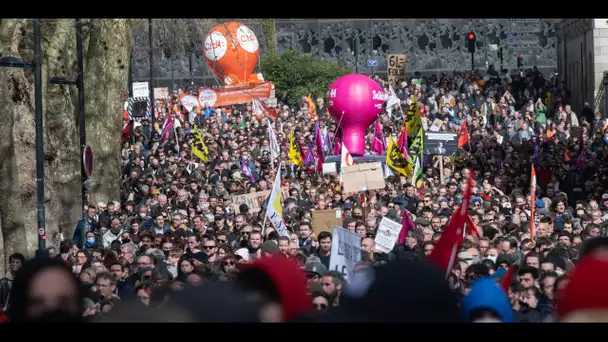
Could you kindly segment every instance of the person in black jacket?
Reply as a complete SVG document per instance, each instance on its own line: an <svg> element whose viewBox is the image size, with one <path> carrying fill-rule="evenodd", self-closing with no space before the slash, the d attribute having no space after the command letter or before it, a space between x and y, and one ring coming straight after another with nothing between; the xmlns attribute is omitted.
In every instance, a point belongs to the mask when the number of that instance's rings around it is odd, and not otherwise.
<svg viewBox="0 0 608 342"><path fill-rule="evenodd" d="M519 301L520 301L520 309L515 312L515 318L516 322L523 323L537 323L542 321L543 317L539 309L539 302L541 295L540 290L535 286L531 286L531 287L524 289L521 293Z"/></svg>
<svg viewBox="0 0 608 342"><path fill-rule="evenodd" d="M117 261L111 265L109 269L110 273L116 280L116 288L115 293L120 299L125 300L133 299L135 294L133 287L129 286L125 279L125 270L124 265Z"/></svg>
<svg viewBox="0 0 608 342"><path fill-rule="evenodd" d="M19 253L15 253L9 256L9 260L10 268L5 277L0 280L0 309L6 311L8 307L8 304L14 278L17 272L25 262L25 258L23 254Z"/></svg>

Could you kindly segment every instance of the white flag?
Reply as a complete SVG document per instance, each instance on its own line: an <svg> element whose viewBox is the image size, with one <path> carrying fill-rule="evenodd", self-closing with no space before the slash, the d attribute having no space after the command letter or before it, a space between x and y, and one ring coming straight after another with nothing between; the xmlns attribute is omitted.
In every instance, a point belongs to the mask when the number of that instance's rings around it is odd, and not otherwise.
<svg viewBox="0 0 608 342"><path fill-rule="evenodd" d="M354 161L350 153L347 149L343 142L342 144L341 151L340 177L340 184L343 185L343 174L346 167L354 165Z"/></svg>
<svg viewBox="0 0 608 342"><path fill-rule="evenodd" d="M277 140L274 130L272 126L269 121L268 126L268 130L270 147L271 157L273 160L279 157L280 155L280 147Z"/></svg>
<svg viewBox="0 0 608 342"><path fill-rule="evenodd" d="M392 109L393 105L401 103L395 92L392 86L390 86L389 89L389 94L388 99L386 105L386 110L390 118L392 115Z"/></svg>
<svg viewBox="0 0 608 342"><path fill-rule="evenodd" d="M283 219L282 208L281 173L278 169L277 173L271 194L270 194L267 206L266 214L272 225L281 236L285 236L289 237L290 235L285 224Z"/></svg>

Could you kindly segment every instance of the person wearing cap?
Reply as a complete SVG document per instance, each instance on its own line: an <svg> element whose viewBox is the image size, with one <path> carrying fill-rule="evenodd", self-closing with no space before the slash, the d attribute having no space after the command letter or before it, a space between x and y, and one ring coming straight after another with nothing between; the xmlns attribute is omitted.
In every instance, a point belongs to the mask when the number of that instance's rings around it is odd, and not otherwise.
<svg viewBox="0 0 608 342"><path fill-rule="evenodd" d="M262 255L261 257L270 257L274 255L279 253L279 248L277 244L273 241L269 240L270 241L266 241L260 245L260 248Z"/></svg>

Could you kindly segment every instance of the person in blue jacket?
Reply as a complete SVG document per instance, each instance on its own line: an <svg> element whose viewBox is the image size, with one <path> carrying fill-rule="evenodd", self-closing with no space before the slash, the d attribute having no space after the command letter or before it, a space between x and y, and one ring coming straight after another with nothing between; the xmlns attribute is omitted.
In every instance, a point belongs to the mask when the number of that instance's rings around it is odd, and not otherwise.
<svg viewBox="0 0 608 342"><path fill-rule="evenodd" d="M86 221L83 219L79 220L75 229L73 239L74 243L80 248L82 248L82 243L81 236L90 231L97 232L100 226L96 216L97 208L93 205L89 205L87 210L87 214ZM84 234L82 232L83 228L85 230Z"/></svg>
<svg viewBox="0 0 608 342"><path fill-rule="evenodd" d="M494 279L488 277L484 277L474 282L470 287L470 292L464 297L462 305L462 310L465 322L493 322L514 323L514 314L508 298L504 291L498 285Z"/></svg>

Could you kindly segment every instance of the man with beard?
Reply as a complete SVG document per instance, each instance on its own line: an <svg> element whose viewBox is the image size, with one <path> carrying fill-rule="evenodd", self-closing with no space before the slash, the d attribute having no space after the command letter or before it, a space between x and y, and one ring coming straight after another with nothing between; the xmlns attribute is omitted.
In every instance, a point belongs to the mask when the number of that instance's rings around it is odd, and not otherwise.
<svg viewBox="0 0 608 342"><path fill-rule="evenodd" d="M317 250L314 254L315 256L319 257L320 261L325 267L329 269L331 252L332 238L332 234L328 232L324 231L318 234L317 240L319 244L319 248Z"/></svg>
<svg viewBox="0 0 608 342"><path fill-rule="evenodd" d="M250 233L248 245L247 247L249 251L251 261L259 258L259 250L262 243L262 235L259 231L254 231Z"/></svg>
<svg viewBox="0 0 608 342"><path fill-rule="evenodd" d="M340 297L342 289L345 283L345 279L341 273L337 271L329 271L322 277L321 282L322 287L324 292L331 298L331 302L332 306L340 306Z"/></svg>
<svg viewBox="0 0 608 342"><path fill-rule="evenodd" d="M121 262L114 262L110 267L109 271L112 276L116 281L116 286L114 294L123 300L132 298L134 293L134 289L128 285L125 279L125 268Z"/></svg>
<svg viewBox="0 0 608 342"><path fill-rule="evenodd" d="M299 238L300 249L307 255L311 254L314 247L313 244L314 240L312 237L312 229L311 224L307 221L302 221L299 226L298 232Z"/></svg>
<svg viewBox="0 0 608 342"><path fill-rule="evenodd" d="M109 248L113 241L117 240L119 238L123 231L121 225L120 219L114 217L111 221L111 225L109 230L102 236L102 242L105 249Z"/></svg>

